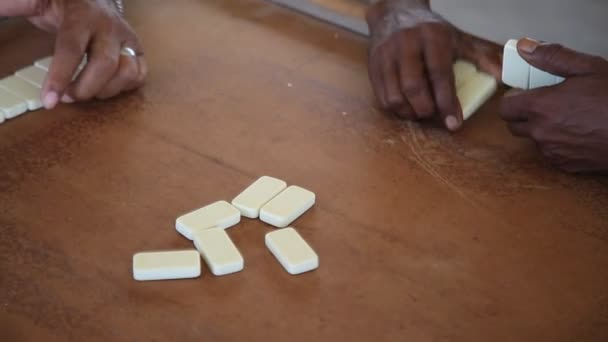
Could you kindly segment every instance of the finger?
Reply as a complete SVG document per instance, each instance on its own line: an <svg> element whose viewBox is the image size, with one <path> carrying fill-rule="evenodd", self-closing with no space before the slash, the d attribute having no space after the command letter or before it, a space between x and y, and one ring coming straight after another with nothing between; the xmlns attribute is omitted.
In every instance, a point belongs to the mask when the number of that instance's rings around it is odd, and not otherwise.
<svg viewBox="0 0 608 342"><path fill-rule="evenodd" d="M513 122L508 122L507 124L508 128L512 135L519 137L530 137L531 135L531 124L528 122L519 121L515 121Z"/></svg>
<svg viewBox="0 0 608 342"><path fill-rule="evenodd" d="M528 121L528 111L532 99L527 94L524 90L516 93L507 93L502 99L500 106L500 110L499 114L502 119L509 122Z"/></svg>
<svg viewBox="0 0 608 342"><path fill-rule="evenodd" d="M399 80L397 64L395 60L387 57L384 61L382 65L382 77L384 82L385 98L387 104L387 108L390 110L395 111L401 107L404 102L404 98L401 92L399 84Z"/></svg>
<svg viewBox="0 0 608 342"><path fill-rule="evenodd" d="M582 53L569 49L558 44L544 44L528 38L518 41L518 51L523 58L534 67L559 76L565 77L582 76L597 72L598 66L602 64L602 58Z"/></svg>
<svg viewBox="0 0 608 342"><path fill-rule="evenodd" d="M50 109L55 107L72 81L73 77L85 55L87 46L90 40L90 36L88 31L80 29L72 29L65 27L60 30L56 39L53 59L42 90L42 101L45 108Z"/></svg>
<svg viewBox="0 0 608 342"><path fill-rule="evenodd" d="M382 76L381 62L378 55L370 55L369 68L368 72L371 84L374 92L383 109L388 109L388 104L386 100L383 77Z"/></svg>
<svg viewBox="0 0 608 342"><path fill-rule="evenodd" d="M408 101L404 100L401 106L395 111L398 116L404 119L413 121L419 119L415 111Z"/></svg>
<svg viewBox="0 0 608 342"><path fill-rule="evenodd" d="M454 131L461 127L463 119L462 110L457 95L453 70L453 63L454 57L451 49L445 47L449 45L449 35L437 31L428 35L425 40L425 53L426 67L433 90L436 105L440 116L444 124L449 130Z"/></svg>
<svg viewBox="0 0 608 342"><path fill-rule="evenodd" d="M458 56L467 60L475 64L478 69L493 76L495 79L500 80L502 76L502 61L503 47L499 44L464 33L461 32L459 38L458 37L459 43L457 49Z"/></svg>
<svg viewBox="0 0 608 342"><path fill-rule="evenodd" d="M101 92L116 72L119 66L120 44L115 40L109 37L102 36L100 37L95 37L92 41L90 52L88 55L88 62L73 84L68 89L68 93L73 100L82 101L91 99Z"/></svg>
<svg viewBox="0 0 608 342"><path fill-rule="evenodd" d="M114 76L96 96L99 99L107 99L115 96L124 91L134 89L139 77L139 69L136 57L121 55L118 69Z"/></svg>
<svg viewBox="0 0 608 342"><path fill-rule="evenodd" d="M521 90L513 90L506 93L501 102L500 109L500 117L506 121L528 121L537 118L543 111L538 109L543 106L543 102L548 102L544 99L550 99L555 98L555 93L556 89L550 88L539 88L525 91Z"/></svg>
<svg viewBox="0 0 608 342"><path fill-rule="evenodd" d="M133 90L143 85L148 73L148 67L147 62L144 56L143 50L138 38L133 32L133 36L121 45L125 47L130 47L135 53L135 57L138 70L138 74L135 80L131 84L127 86L124 90Z"/></svg>
<svg viewBox="0 0 608 342"><path fill-rule="evenodd" d="M147 76L148 72L148 67L146 59L142 55L137 57L138 72L138 76L134 84L127 88L127 90L132 90L141 86L142 86Z"/></svg>
<svg viewBox="0 0 608 342"><path fill-rule="evenodd" d="M435 106L430 87L427 79L424 62L423 47L418 37L412 35L407 33L400 36L400 51L398 57L399 82L400 88L404 98L412 108L417 118L427 118L432 117L435 112Z"/></svg>

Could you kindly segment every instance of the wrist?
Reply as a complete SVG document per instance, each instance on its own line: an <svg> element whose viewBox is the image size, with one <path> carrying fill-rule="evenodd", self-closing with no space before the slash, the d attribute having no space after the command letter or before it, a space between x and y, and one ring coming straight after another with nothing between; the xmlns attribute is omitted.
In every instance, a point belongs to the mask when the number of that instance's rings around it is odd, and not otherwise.
<svg viewBox="0 0 608 342"><path fill-rule="evenodd" d="M124 9L123 0L112 0L112 2L117 11L120 15L123 15L124 13Z"/></svg>
<svg viewBox="0 0 608 342"><path fill-rule="evenodd" d="M366 14L366 19L371 30L383 17L389 14L396 14L400 12L406 12L414 10L425 11L431 12L430 0L368 0L371 5Z"/></svg>

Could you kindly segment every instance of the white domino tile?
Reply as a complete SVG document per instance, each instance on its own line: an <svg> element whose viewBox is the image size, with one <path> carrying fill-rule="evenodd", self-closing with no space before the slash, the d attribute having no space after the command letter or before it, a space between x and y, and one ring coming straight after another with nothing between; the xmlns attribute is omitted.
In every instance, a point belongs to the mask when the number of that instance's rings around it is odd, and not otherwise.
<svg viewBox="0 0 608 342"><path fill-rule="evenodd" d="M35 66L44 70L48 72L53 59L52 55L39 60L34 63Z"/></svg>
<svg viewBox="0 0 608 342"><path fill-rule="evenodd" d="M554 86L566 80L562 77L554 75L539 69L533 66L530 66L529 89L534 89L542 87Z"/></svg>
<svg viewBox="0 0 608 342"><path fill-rule="evenodd" d="M481 72L477 72L463 85L457 89L457 95L462 107L463 115L463 119L466 120L470 118L485 102L493 96L497 89L498 85L496 80L491 76Z"/></svg>
<svg viewBox="0 0 608 342"><path fill-rule="evenodd" d="M179 217L176 221L176 230L191 241L195 232L206 229L213 228L219 228L223 229L228 228L237 224L240 222L241 215L240 211L225 201L219 201L212 204Z"/></svg>
<svg viewBox="0 0 608 342"><path fill-rule="evenodd" d="M265 242L267 247L288 273L295 275L314 270L319 267L319 260L318 256L305 240L301 237L295 229L291 227L274 231L265 235Z"/></svg>
<svg viewBox="0 0 608 342"><path fill-rule="evenodd" d="M508 41L504 48L503 59L502 82L514 88L528 89L530 78L530 66L520 55L517 48L518 41L513 39Z"/></svg>
<svg viewBox="0 0 608 342"><path fill-rule="evenodd" d="M517 47L518 40L509 40L504 48L503 63L503 72L502 77L504 83L512 87L526 90L557 85L565 80L563 77L554 75L530 65L519 54Z"/></svg>
<svg viewBox="0 0 608 342"><path fill-rule="evenodd" d="M197 250L198 250L208 266L212 274L219 276L225 275L241 271L244 267L244 261L242 256L224 229L215 228L195 232L193 238L194 244Z"/></svg>
<svg viewBox="0 0 608 342"><path fill-rule="evenodd" d="M33 65L16 72L15 75L20 78L40 88L42 88L44 81L46 77L46 71Z"/></svg>
<svg viewBox="0 0 608 342"><path fill-rule="evenodd" d="M35 66L48 72L52 63L54 57L50 56L41 59L35 62L34 65ZM77 69L77 75L86 66L87 62L87 57L85 56L79 65Z"/></svg>
<svg viewBox="0 0 608 342"><path fill-rule="evenodd" d="M28 107L27 101L10 93L3 89L0 89L0 110L2 113L4 119L11 119L24 113L27 111Z"/></svg>
<svg viewBox="0 0 608 342"><path fill-rule="evenodd" d="M42 108L41 95L41 89L15 76L10 76L0 81L0 89L4 90L18 97L26 100L28 109L31 110L36 110Z"/></svg>
<svg viewBox="0 0 608 342"><path fill-rule="evenodd" d="M243 216L250 218L258 218L259 216L260 209L273 198L286 188L287 184L283 181L272 177L264 176L257 180L247 188L232 201L232 205L238 209Z"/></svg>
<svg viewBox="0 0 608 342"><path fill-rule="evenodd" d="M477 73L477 69L475 65L469 62L463 60L459 60L454 63L453 68L455 79L455 84L457 88L463 85L470 78Z"/></svg>
<svg viewBox="0 0 608 342"><path fill-rule="evenodd" d="M182 279L199 277L201 273L201 265L199 252L195 250L187 250L183 251L172 251L150 252L144 252L138 253L133 256L133 276L135 280L143 281L152 280Z"/></svg>
<svg viewBox="0 0 608 342"><path fill-rule="evenodd" d="M314 193L300 187L294 186L290 186L261 208L260 213L260 220L276 227L281 228L287 227L289 225L313 206L316 199Z"/></svg>

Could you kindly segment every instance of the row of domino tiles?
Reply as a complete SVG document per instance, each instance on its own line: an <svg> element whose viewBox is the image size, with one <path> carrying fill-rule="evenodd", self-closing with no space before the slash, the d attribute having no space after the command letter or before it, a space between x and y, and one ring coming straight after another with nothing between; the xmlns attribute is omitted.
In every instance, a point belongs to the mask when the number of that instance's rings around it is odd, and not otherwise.
<svg viewBox="0 0 608 342"><path fill-rule="evenodd" d="M133 257L133 278L139 281L195 278L201 275L201 256L213 275L220 276L242 271L244 267L243 257L225 230L238 224L242 216L253 219L258 218L262 221L281 229L266 234L265 239L266 246L288 273L295 275L317 269L319 264L319 258L310 246L293 227L287 227L307 211L315 204L316 198L314 193L297 186L289 186L282 180L266 176L262 176L236 197L231 204L225 201L219 201L179 217L176 221L176 229L181 235L194 242L195 250L145 252L136 253Z"/></svg>
<svg viewBox="0 0 608 342"><path fill-rule="evenodd" d="M503 55L503 71L502 78L504 83L514 88L519 88L525 90L557 85L565 80L563 77L557 76L544 71L532 66L525 60L520 55L517 48L518 40L511 39L507 42L504 48Z"/></svg>
<svg viewBox="0 0 608 342"><path fill-rule="evenodd" d="M0 80L0 124L8 119L12 119L28 111L34 111L42 108L41 94L41 90L48 71L52 62L52 57L47 57L37 61L32 65L18 71L13 75ZM84 67L86 60L82 61L74 77L74 79Z"/></svg>

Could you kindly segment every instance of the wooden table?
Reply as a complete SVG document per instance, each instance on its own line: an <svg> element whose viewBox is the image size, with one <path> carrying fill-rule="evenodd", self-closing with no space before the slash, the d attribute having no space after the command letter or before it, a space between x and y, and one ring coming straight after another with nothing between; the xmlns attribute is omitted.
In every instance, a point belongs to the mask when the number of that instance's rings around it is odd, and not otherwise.
<svg viewBox="0 0 608 342"><path fill-rule="evenodd" d="M144 41L151 71L147 85L139 92L110 101L68 106L28 114L0 126L0 340L7 341L606 341L608 337L608 185L606 179L565 175L545 165L532 143L511 137L497 115L499 97L489 103L455 135L429 125L403 122L376 109L366 76L366 41L258 0L160 1L129 1L128 16ZM245 271L224 277L213 277L206 268L201 279L138 283L131 278L131 256L141 250L192 248L191 244L175 232L174 221L180 214L221 199L229 200L256 178L266 173L317 192L318 204L294 224L320 254L320 269L300 276L289 276L264 247L264 234L273 229L248 218L228 232L245 257ZM51 52L52 40L21 22L2 23L0 35L1 75L5 75Z"/></svg>

